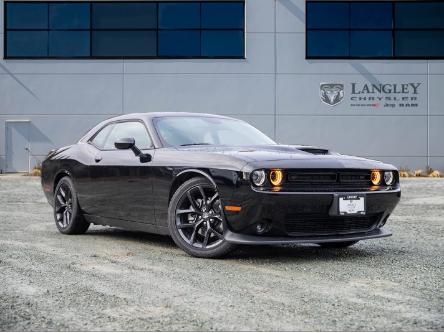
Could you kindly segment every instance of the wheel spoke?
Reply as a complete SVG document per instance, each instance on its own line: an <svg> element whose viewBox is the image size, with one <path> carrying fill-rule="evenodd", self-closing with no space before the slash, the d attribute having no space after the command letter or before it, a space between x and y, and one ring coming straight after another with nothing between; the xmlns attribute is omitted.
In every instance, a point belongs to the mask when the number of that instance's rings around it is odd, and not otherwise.
<svg viewBox="0 0 444 333"><path fill-rule="evenodd" d="M196 239L197 231L198 227L197 229L197 225L194 229L192 234L190 238L190 244L193 245Z"/></svg>
<svg viewBox="0 0 444 333"><path fill-rule="evenodd" d="M203 199L204 204L206 204L207 200L207 197L202 186L198 186L198 188L200 192Z"/></svg>
<svg viewBox="0 0 444 333"><path fill-rule="evenodd" d="M57 213L61 212L61 211L66 209L67 205L66 204L62 204L61 206L56 209L56 210Z"/></svg>
<svg viewBox="0 0 444 333"><path fill-rule="evenodd" d="M63 205L67 203L66 202L60 195L58 195L56 196L58 201L59 201L59 203Z"/></svg>
<svg viewBox="0 0 444 333"><path fill-rule="evenodd" d="M194 213L198 214L200 212L197 212L193 209L179 209L177 210L176 211L176 215L187 214Z"/></svg>
<svg viewBox="0 0 444 333"><path fill-rule="evenodd" d="M63 213L63 227L66 227L68 225L67 218L67 211L66 209Z"/></svg>
<svg viewBox="0 0 444 333"><path fill-rule="evenodd" d="M200 211L200 210L195 200L192 196L190 191L188 191L187 194L188 200L189 198L190 203L195 211Z"/></svg>
<svg viewBox="0 0 444 333"><path fill-rule="evenodd" d="M210 207L214 202L219 196L218 192L216 192L214 196L210 198L210 200L208 204Z"/></svg>
<svg viewBox="0 0 444 333"><path fill-rule="evenodd" d="M205 237L203 242L202 245L203 248L207 247L209 239L211 232L210 228L209 230L208 228L205 234Z"/></svg>
<svg viewBox="0 0 444 333"><path fill-rule="evenodd" d="M223 235L219 233L219 232L212 228L210 228L211 232L216 235L219 239L224 239Z"/></svg>
<svg viewBox="0 0 444 333"><path fill-rule="evenodd" d="M60 186L59 191L63 198L66 200L66 194L63 189L62 186Z"/></svg>

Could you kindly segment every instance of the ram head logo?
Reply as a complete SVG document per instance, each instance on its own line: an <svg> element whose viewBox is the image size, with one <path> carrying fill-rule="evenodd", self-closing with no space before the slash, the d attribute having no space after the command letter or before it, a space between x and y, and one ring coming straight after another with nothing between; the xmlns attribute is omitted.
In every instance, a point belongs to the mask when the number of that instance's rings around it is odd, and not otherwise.
<svg viewBox="0 0 444 333"><path fill-rule="evenodd" d="M344 86L343 84L333 83L321 83L320 86L320 98L322 102L330 106L334 106L342 102L344 95Z"/></svg>

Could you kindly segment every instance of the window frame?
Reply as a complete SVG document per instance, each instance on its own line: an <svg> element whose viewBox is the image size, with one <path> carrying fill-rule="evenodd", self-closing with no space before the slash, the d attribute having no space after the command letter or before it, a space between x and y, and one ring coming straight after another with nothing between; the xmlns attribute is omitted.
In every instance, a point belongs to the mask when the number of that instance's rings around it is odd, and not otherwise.
<svg viewBox="0 0 444 333"><path fill-rule="evenodd" d="M96 146L93 141L98 134L105 128L108 126L113 125L120 123L131 123L136 122L141 123L144 127L147 133L151 143L150 147L141 149L141 151L143 151L155 149L154 142L148 128L143 120L135 118L133 119L126 119L111 121L106 123L98 129L95 133L90 136L86 143L91 145L100 151L116 151L120 150L116 148L112 149L102 149Z"/></svg>
<svg viewBox="0 0 444 333"><path fill-rule="evenodd" d="M215 2L234 3L243 3L243 14L244 24L242 29L204 29L201 27L198 29L161 29L159 26L159 2L174 2L195 3L212 2L216 0L189 1L185 0L159 0L155 1L143 0L138 1L136 0L112 0L102 1L98 0L88 1L77 0L35 1L31 0L15 1L10 0L3 2L3 30L4 34L3 39L3 59L20 60L95 60L108 59L112 60L133 59L135 60L142 59L154 60L159 59L214 59L246 59L247 50L246 37L246 0L219 0ZM7 3L31 3L88 3L90 6L90 27L89 31L90 35L89 41L90 45L90 56L68 56L64 57L58 56L50 56L48 52L48 56L7 56L7 31L48 31L52 31L49 26L49 16L48 19L48 29L7 29ZM243 54L239 56L159 56L159 31L164 31L166 30L195 30L199 31L206 30L229 31L241 31L243 34ZM115 3L113 2L135 3L148 2L146 3L154 2L157 7L157 27L154 29L93 29L92 24L92 11L93 3ZM120 30L151 31L156 31L156 56L92 56L92 37L93 31L122 31ZM64 29L68 31L79 31L79 29L71 29L73 30ZM200 13L202 21L202 10ZM49 39L48 41L48 50L49 50Z"/></svg>
<svg viewBox="0 0 444 333"><path fill-rule="evenodd" d="M397 3L422 3L410 0L371 0L359 1L329 0L307 0L305 3L305 59L308 60L444 60L444 54L441 56L397 56L396 53L396 37L395 39L396 32L405 31L442 31L444 35L444 28L396 28L396 14L395 12ZM307 16L308 3L340 3L347 2L351 5L351 3L391 3L392 7L392 20L393 24L391 29L378 29L374 28L362 29L353 29L350 27L347 29L319 29L307 28ZM347 31L349 34L349 53L350 51L350 45L351 31L391 31L392 37L392 56L313 56L308 54L308 31ZM442 0L427 0L426 3L442 3Z"/></svg>

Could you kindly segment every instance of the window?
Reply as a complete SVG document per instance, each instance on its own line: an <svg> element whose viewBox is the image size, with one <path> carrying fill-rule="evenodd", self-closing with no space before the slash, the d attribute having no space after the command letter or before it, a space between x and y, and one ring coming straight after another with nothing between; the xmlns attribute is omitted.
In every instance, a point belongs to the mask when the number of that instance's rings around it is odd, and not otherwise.
<svg viewBox="0 0 444 333"><path fill-rule="evenodd" d="M239 120L211 117L179 117L164 117L156 118L154 122L155 127L164 145L169 146L206 145L267 145L272 145L276 143L252 126L244 122Z"/></svg>
<svg viewBox="0 0 444 333"><path fill-rule="evenodd" d="M114 143L120 139L127 138L134 138L136 146L140 149L148 149L152 147L151 140L145 127L141 122L133 121L130 122L112 123L103 128L91 141L96 147L102 150L116 150Z"/></svg>
<svg viewBox="0 0 444 333"><path fill-rule="evenodd" d="M398 1L307 1L306 8L306 59L347 59L362 58L366 59L419 58L444 58L444 3L435 1L408 2Z"/></svg>
<svg viewBox="0 0 444 333"><path fill-rule="evenodd" d="M22 1L5 1L5 58L221 58L243 58L245 53L244 20L244 0L232 1L130 1L126 2L96 1L90 2L60 1L42 2Z"/></svg>

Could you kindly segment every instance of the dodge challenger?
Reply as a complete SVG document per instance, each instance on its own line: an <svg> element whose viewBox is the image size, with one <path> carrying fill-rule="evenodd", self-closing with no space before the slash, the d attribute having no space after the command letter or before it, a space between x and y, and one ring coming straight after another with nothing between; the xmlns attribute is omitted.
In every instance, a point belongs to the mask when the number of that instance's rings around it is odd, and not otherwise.
<svg viewBox="0 0 444 333"><path fill-rule="evenodd" d="M278 144L261 132L244 121L218 115L184 113L146 113L124 115L105 120L86 133L76 144L51 151L42 164L42 187L48 201L53 207L56 228L63 234L81 234L86 232L91 224L169 235L181 249L193 256L211 258L227 255L237 245L311 243L327 247L348 247L362 240L391 236L390 232L383 228L401 197L398 171L394 166L377 161L345 155L313 146Z"/></svg>

